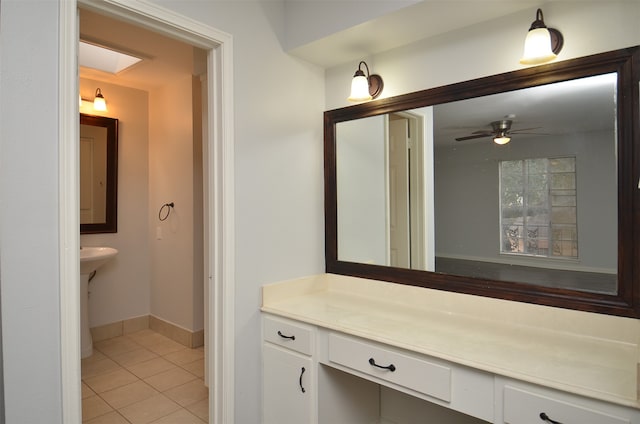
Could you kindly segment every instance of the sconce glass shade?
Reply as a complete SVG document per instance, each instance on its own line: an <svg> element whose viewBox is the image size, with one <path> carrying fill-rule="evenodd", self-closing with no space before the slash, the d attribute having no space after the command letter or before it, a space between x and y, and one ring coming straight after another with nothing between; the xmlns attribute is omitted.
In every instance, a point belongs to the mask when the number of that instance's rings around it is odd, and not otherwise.
<svg viewBox="0 0 640 424"><path fill-rule="evenodd" d="M541 9L537 9L536 16L536 20L532 23L526 36L523 56L520 60L520 64L533 65L545 63L555 59L563 46L563 36L559 31L553 28L547 28L544 22Z"/></svg>
<svg viewBox="0 0 640 424"><path fill-rule="evenodd" d="M504 135L500 135L502 136L495 137L493 140L496 144L503 145L509 143L511 139L508 136Z"/></svg>
<svg viewBox="0 0 640 424"><path fill-rule="evenodd" d="M100 88L97 88L93 104L94 110L101 111L105 111L107 110L106 103L105 99L102 94Z"/></svg>
<svg viewBox="0 0 640 424"><path fill-rule="evenodd" d="M368 66L363 60L359 64L352 80L350 96L346 100L353 102L361 102L371 100L377 98L382 91L384 84L381 76L376 74L370 74ZM366 70L366 75L362 69L362 65Z"/></svg>
<svg viewBox="0 0 640 424"><path fill-rule="evenodd" d="M350 95L347 100L354 102L358 102L367 101L373 99L369 91L369 83L367 78L362 71L358 70L352 79Z"/></svg>
<svg viewBox="0 0 640 424"><path fill-rule="evenodd" d="M545 63L556 58L557 56L551 49L551 36L549 30L546 28L536 28L528 32L525 41L523 57L520 59L520 63L529 65Z"/></svg>

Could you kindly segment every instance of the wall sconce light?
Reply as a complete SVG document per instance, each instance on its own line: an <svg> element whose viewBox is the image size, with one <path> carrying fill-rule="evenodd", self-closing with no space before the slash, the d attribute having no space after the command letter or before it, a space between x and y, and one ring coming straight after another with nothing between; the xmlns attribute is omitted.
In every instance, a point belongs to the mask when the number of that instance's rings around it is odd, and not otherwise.
<svg viewBox="0 0 640 424"><path fill-rule="evenodd" d="M79 104L80 108L84 107L83 106L83 102L87 103L92 105L93 109L97 111L107 111L106 102L104 97L101 92L101 88L97 88L93 101L83 98L80 95Z"/></svg>
<svg viewBox="0 0 640 424"><path fill-rule="evenodd" d="M354 102L360 102L374 99L379 96L383 88L383 80L378 74L370 74L368 66L365 61L361 61L358 66L358 68L354 75L351 86L351 93L347 100ZM361 68L363 64L366 69L366 77Z"/></svg>
<svg viewBox="0 0 640 424"><path fill-rule="evenodd" d="M95 110L100 111L105 111L107 110L106 103L105 99L102 94L100 88L96 89L95 97L93 102L93 106Z"/></svg>
<svg viewBox="0 0 640 424"><path fill-rule="evenodd" d="M562 34L557 30L553 28L547 28L544 22L541 9L537 9L536 16L536 20L532 23L525 40L524 52L523 56L520 60L520 64L533 65L545 63L555 59L562 48L564 40Z"/></svg>

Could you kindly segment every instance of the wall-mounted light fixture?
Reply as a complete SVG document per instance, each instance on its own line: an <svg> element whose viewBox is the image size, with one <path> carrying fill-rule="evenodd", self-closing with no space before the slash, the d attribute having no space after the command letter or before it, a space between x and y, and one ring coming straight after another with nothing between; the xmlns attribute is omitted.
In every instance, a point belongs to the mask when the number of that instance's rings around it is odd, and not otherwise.
<svg viewBox="0 0 640 424"><path fill-rule="evenodd" d="M106 103L105 99L101 92L101 88L97 88L96 91L93 104L94 109L100 111L105 111L107 110Z"/></svg>
<svg viewBox="0 0 640 424"><path fill-rule="evenodd" d="M358 68L354 75L351 86L351 93L347 100L354 102L360 102L374 99L379 96L383 88L383 80L378 74L370 74L368 66L363 60L358 64ZM366 70L366 76L361 68L363 64Z"/></svg>
<svg viewBox="0 0 640 424"><path fill-rule="evenodd" d="M80 97L80 101L79 106L82 107L84 102L91 103L94 110L99 111L107 111L106 101L104 97L101 92L101 88L97 88L93 101Z"/></svg>
<svg viewBox="0 0 640 424"><path fill-rule="evenodd" d="M555 59L562 48L564 40L562 35L557 29L551 28L547 28L544 22L541 9L537 9L536 16L536 20L532 23L525 40L524 52L523 56L520 60L520 64L533 65L545 63Z"/></svg>

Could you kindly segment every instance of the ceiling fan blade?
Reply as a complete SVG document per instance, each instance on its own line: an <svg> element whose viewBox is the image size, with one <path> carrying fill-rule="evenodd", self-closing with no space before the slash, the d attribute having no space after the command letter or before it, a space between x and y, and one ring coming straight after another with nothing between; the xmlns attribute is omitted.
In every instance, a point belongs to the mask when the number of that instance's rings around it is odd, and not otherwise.
<svg viewBox="0 0 640 424"><path fill-rule="evenodd" d="M526 128L510 130L509 133L513 134L514 133L520 133L524 131L539 129L543 127L533 127L531 128Z"/></svg>
<svg viewBox="0 0 640 424"><path fill-rule="evenodd" d="M533 135L546 136L550 136L554 134L547 133L529 132L518 132L516 133L510 133L510 135Z"/></svg>
<svg viewBox="0 0 640 424"><path fill-rule="evenodd" d="M463 137L455 138L456 141L463 141L473 139L488 137L493 136L495 135L492 133L486 133L485 131L485 133L468 136Z"/></svg>

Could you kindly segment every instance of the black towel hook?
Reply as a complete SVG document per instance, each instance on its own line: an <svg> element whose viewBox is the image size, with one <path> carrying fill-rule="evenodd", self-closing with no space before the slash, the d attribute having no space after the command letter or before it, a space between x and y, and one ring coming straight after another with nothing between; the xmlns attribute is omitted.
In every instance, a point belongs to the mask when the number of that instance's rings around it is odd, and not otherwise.
<svg viewBox="0 0 640 424"><path fill-rule="evenodd" d="M158 217L160 221L165 221L168 217L170 214L172 208L174 208L174 202L170 202L172 203L165 203L160 209L158 215ZM163 211L166 207L166 211L163 216Z"/></svg>

